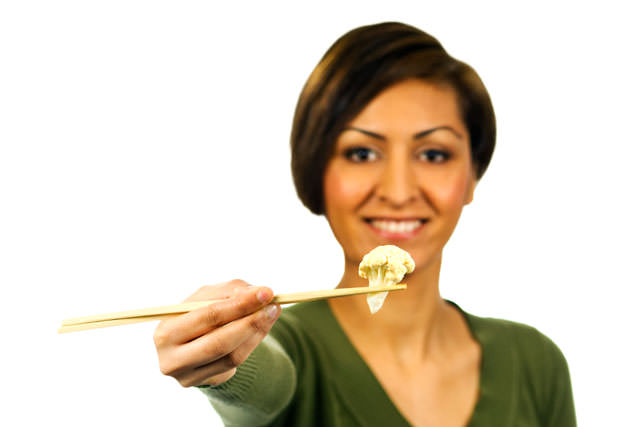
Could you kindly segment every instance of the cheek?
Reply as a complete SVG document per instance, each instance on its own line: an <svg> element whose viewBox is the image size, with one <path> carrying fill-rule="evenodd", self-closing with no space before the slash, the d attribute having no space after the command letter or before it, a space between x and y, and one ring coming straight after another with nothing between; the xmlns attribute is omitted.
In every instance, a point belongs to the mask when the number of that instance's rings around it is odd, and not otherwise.
<svg viewBox="0 0 640 427"><path fill-rule="evenodd" d="M469 176L463 175L450 176L442 185L432 187L432 194L435 202L439 205L441 211L446 212L460 212L470 197L471 180Z"/></svg>
<svg viewBox="0 0 640 427"><path fill-rule="evenodd" d="M336 209L342 209L354 207L361 203L368 193L371 185L371 179L349 171L337 164L329 164L324 179L324 194L327 213Z"/></svg>

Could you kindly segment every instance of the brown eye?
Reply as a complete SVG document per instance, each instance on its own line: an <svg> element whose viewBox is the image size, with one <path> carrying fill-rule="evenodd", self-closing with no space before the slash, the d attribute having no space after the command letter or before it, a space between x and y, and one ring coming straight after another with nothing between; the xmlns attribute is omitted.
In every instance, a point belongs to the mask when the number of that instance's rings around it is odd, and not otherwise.
<svg viewBox="0 0 640 427"><path fill-rule="evenodd" d="M344 155L350 161L358 163L369 162L376 160L378 157L377 153L373 150L369 148L363 147L356 147L345 150Z"/></svg>
<svg viewBox="0 0 640 427"><path fill-rule="evenodd" d="M419 159L431 163L443 163L447 161L450 157L449 153L445 151L436 149L428 149L419 153Z"/></svg>

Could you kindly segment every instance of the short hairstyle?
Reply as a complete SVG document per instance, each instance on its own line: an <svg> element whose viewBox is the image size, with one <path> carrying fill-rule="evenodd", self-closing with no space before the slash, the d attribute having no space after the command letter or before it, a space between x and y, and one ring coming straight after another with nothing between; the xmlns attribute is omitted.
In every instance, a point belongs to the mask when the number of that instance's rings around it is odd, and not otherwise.
<svg viewBox="0 0 640 427"><path fill-rule="evenodd" d="M309 77L300 95L295 112L291 136L291 164L294 182L298 196L306 207L316 214L323 214L325 210L324 202L323 179L327 164L334 150L336 140L345 127L379 93L394 84L414 77L437 84L448 85L456 91L461 117L470 136L471 154L476 177L480 178L488 167L495 146L496 128L494 110L488 93L478 74L468 65L450 56L437 39L417 28L397 22L387 22L353 29L338 39L324 55Z"/></svg>

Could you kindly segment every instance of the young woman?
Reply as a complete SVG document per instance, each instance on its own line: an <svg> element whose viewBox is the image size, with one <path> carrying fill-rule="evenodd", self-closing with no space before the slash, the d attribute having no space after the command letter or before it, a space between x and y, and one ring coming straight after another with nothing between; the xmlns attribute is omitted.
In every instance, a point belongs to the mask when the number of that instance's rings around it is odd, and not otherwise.
<svg viewBox="0 0 640 427"><path fill-rule="evenodd" d="M161 323L154 334L162 373L175 377L184 387L199 386L228 425L329 426L379 425L390 426L571 426L576 424L567 365L559 349L546 337L531 327L511 322L472 316L439 295L439 276L443 249L452 233L464 206L472 202L475 186L489 164L495 141L495 121L491 101L479 77L469 66L449 56L437 40L418 29L400 23L386 23L353 29L334 43L309 78L297 105L292 134L292 170L299 197L312 212L325 215L344 252L344 274L338 288L358 285L358 266L364 254L379 245L394 244L410 252L416 264L415 271L403 280L409 289L390 294L381 310L372 316L363 297L353 297L299 304L283 310L269 303L273 291L237 280L201 289L188 300L226 298L221 302Z"/></svg>

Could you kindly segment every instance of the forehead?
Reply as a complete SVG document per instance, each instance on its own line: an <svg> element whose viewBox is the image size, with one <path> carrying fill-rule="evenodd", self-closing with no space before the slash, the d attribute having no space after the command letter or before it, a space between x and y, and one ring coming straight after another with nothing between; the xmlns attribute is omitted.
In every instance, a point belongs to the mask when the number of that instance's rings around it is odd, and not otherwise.
<svg viewBox="0 0 640 427"><path fill-rule="evenodd" d="M416 79L412 79L397 83L384 90L372 99L347 126L363 127L374 132L389 133L413 133L421 129L439 126L449 126L466 135L465 125L460 116L457 95L454 89L444 85L440 85Z"/></svg>

